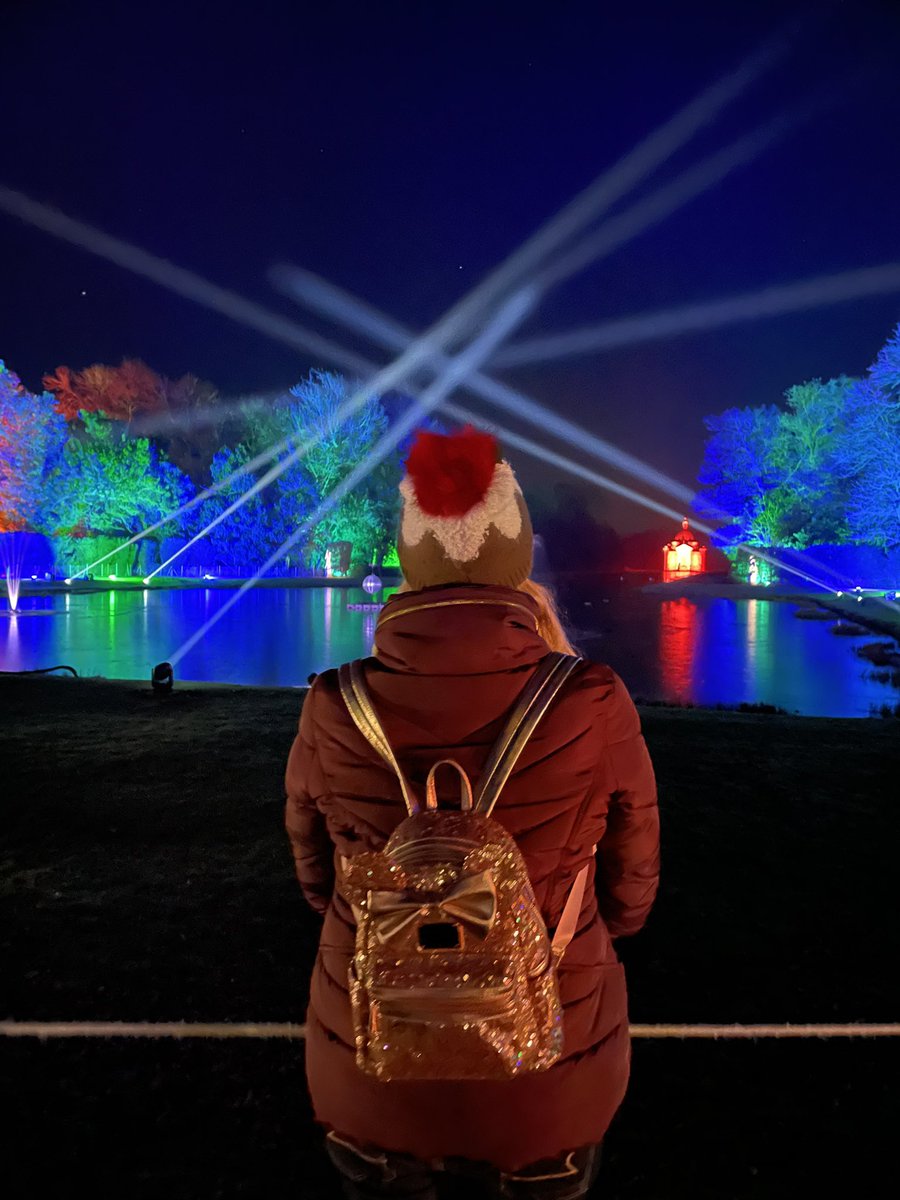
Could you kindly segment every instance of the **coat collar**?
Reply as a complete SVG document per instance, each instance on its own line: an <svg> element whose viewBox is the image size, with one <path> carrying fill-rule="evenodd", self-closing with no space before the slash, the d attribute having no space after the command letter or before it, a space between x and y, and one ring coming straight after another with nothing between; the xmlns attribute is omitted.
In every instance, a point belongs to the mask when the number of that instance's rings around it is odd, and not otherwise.
<svg viewBox="0 0 900 1200"><path fill-rule="evenodd" d="M537 631L537 605L531 597L515 589L497 586L453 585L397 594L389 600L380 614L375 639L377 660L391 670L412 674L453 676L485 674L534 665L548 653L548 647Z"/></svg>

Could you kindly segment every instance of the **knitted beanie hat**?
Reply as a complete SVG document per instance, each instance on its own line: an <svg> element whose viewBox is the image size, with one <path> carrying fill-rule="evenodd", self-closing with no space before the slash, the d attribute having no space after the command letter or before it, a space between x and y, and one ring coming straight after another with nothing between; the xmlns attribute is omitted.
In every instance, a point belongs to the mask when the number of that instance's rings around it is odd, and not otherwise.
<svg viewBox="0 0 900 1200"><path fill-rule="evenodd" d="M439 585L461 583L519 586L531 573L534 534L525 501L509 463L500 460L495 437L468 427L450 436L419 431L406 461L406 475L399 486L403 500L397 550L405 579L413 590Z"/></svg>

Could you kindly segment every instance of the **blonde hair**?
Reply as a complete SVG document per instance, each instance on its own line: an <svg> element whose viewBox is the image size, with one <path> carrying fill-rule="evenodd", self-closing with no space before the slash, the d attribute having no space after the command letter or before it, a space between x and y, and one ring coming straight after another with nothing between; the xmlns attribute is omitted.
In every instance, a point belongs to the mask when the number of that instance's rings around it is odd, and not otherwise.
<svg viewBox="0 0 900 1200"><path fill-rule="evenodd" d="M538 606L537 631L552 651L568 654L576 655L577 651L571 643L563 625L553 593L549 588L529 578L519 585L517 589L532 598ZM404 578L396 590L397 594L408 592L412 590Z"/></svg>
<svg viewBox="0 0 900 1200"><path fill-rule="evenodd" d="M570 641L563 625L553 593L549 588L528 578L517 588L532 598L538 605L538 632L552 651L573 655L577 653Z"/></svg>

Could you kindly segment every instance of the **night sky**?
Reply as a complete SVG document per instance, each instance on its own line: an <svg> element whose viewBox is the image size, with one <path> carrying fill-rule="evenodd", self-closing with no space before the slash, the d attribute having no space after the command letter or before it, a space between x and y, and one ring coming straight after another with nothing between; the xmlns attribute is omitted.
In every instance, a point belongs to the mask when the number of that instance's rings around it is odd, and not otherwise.
<svg viewBox="0 0 900 1200"><path fill-rule="evenodd" d="M827 105L810 123L673 217L550 295L522 333L527 336L900 258L900 4L862 0L844 4L734 3L303 3L214 4L3 2L0 104L5 126L0 181L282 312L315 324L266 282L272 264L291 261L320 273L419 329L429 323L568 199L688 100L795 17L790 53L717 122L642 187L641 194L814 91ZM702 416L729 406L775 402L794 382L865 370L900 316L899 294L647 344L587 358L508 371L504 378L691 486L703 451ZM138 357L167 376L191 372L214 381L225 395L286 386L319 364L0 214L0 354L33 390L50 368ZM659 518L600 494L595 509L623 530L659 525ZM548 472L521 463L526 484L550 482Z"/></svg>

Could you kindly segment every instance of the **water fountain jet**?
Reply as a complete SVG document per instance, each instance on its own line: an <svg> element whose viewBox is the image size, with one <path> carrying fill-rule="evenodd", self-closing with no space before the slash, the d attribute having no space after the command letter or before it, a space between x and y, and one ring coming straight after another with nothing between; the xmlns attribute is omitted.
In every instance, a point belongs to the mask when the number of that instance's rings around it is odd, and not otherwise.
<svg viewBox="0 0 900 1200"><path fill-rule="evenodd" d="M21 574L18 572L14 574L8 565L5 574L10 616L18 613L18 601L20 592Z"/></svg>

